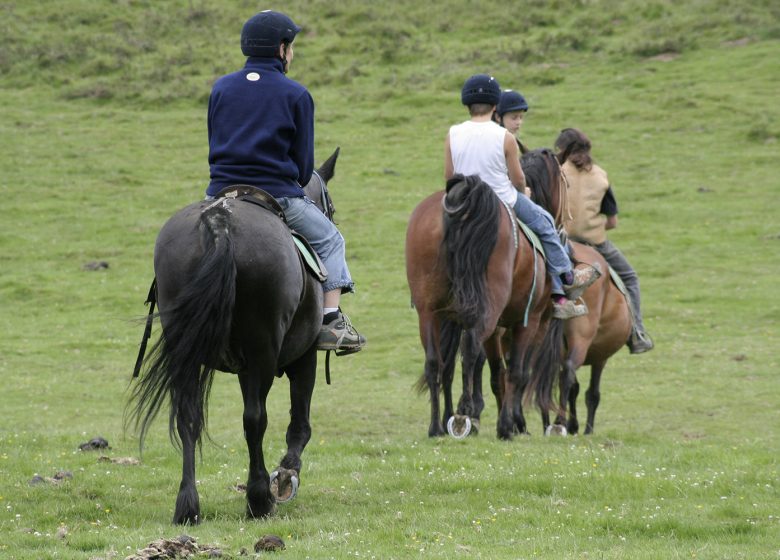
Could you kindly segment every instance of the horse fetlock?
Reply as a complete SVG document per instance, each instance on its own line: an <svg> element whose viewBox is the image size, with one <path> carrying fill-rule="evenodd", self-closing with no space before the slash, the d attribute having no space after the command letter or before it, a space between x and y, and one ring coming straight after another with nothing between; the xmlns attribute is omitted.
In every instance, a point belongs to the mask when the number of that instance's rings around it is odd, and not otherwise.
<svg viewBox="0 0 780 560"><path fill-rule="evenodd" d="M197 525L201 521L200 517L199 498L197 492L193 489L187 489L180 492L177 497L175 512L173 519L173 523L179 525Z"/></svg>

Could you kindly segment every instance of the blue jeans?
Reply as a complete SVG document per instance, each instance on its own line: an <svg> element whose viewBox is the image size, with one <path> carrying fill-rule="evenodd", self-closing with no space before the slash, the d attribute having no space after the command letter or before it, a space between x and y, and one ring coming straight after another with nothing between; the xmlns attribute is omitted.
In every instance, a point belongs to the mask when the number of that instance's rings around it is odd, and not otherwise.
<svg viewBox="0 0 780 560"><path fill-rule="evenodd" d="M342 293L354 291L354 285L346 263L345 254L345 242L343 237L335 226L317 207L314 202L307 197L275 198L283 209L289 226L304 236L314 249L322 261L328 273L328 278L322 287L325 292L341 288Z"/></svg>
<svg viewBox="0 0 780 560"><path fill-rule="evenodd" d="M547 262L547 269L551 277L553 294L560 295L564 294L560 275L572 271L571 262L566 250L561 243L560 238L556 230L554 220L548 212L522 193L518 193L518 197L513 209L518 218L530 228L539 238L545 251Z"/></svg>

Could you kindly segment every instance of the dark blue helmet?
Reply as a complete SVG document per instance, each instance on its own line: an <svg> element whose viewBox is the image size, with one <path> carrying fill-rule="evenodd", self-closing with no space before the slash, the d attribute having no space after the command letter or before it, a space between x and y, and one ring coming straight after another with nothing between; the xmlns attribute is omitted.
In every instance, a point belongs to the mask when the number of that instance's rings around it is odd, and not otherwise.
<svg viewBox="0 0 780 560"><path fill-rule="evenodd" d="M468 106L473 104L482 103L492 105L497 105L499 101L501 92L499 84L497 80L491 76L484 74L476 74L467 79L463 86L461 94L461 99L463 104Z"/></svg>
<svg viewBox="0 0 780 560"><path fill-rule="evenodd" d="M291 43L301 28L294 23L292 19L282 13L270 10L265 10L252 17L244 24L241 34L241 48L244 56L261 57L279 57L279 46L283 43Z"/></svg>
<svg viewBox="0 0 780 560"><path fill-rule="evenodd" d="M501 117L508 112L517 111L528 111L529 107L523 95L518 92L511 90L506 90L501 93L500 100L497 106L496 112Z"/></svg>

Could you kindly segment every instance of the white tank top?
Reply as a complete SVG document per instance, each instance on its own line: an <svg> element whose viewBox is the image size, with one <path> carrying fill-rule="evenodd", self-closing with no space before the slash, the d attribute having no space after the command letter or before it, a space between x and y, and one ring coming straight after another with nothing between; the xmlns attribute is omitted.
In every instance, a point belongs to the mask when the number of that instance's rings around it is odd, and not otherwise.
<svg viewBox="0 0 780 560"><path fill-rule="evenodd" d="M486 183L491 186L501 200L513 206L517 200L518 192L509 179L504 150L504 143L507 130L492 121L479 122L467 121L450 128L449 135L450 147L454 172L466 175L477 175Z"/></svg>

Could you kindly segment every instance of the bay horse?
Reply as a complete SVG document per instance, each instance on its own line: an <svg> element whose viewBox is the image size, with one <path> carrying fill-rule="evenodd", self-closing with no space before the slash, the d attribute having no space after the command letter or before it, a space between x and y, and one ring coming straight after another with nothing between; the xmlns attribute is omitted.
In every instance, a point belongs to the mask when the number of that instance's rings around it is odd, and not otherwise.
<svg viewBox="0 0 780 560"><path fill-rule="evenodd" d="M291 232L271 200L260 206L255 199L226 198L196 202L175 213L163 226L156 240L154 255L155 282L150 291L150 304L158 303L162 332L146 360L141 364L152 317L150 313L134 376L144 370L129 398L127 419L139 429L141 446L154 418L168 401L170 438L183 452L182 476L172 522L179 524L197 524L202 520L195 476L195 449L206 426L208 398L216 370L237 374L243 398L243 427L249 455L247 490L247 516L262 517L272 513L276 503L290 500L297 492L302 463L301 456L311 436L310 407L315 382L317 361L316 341L322 322L323 291L319 280L306 269ZM289 379L290 419L286 434L287 450L275 472L269 475L265 463L263 440L268 421L266 399L275 378L285 374ZM338 149L311 178L318 192L327 192L323 185L333 177Z"/></svg>
<svg viewBox="0 0 780 560"><path fill-rule="evenodd" d="M591 365L590 385L586 392L587 419L584 434L593 433L595 415L600 399L600 380L608 359L624 346L631 333L632 317L627 298L608 274L604 274L585 290L582 296L590 312L586 315L564 321L564 334L566 342L566 353L560 379L560 411L556 417L554 425L550 425L548 412L542 411L543 423L546 433L577 434L579 427L576 410L576 401L579 393L578 370L583 365ZM556 219L556 223L560 226L564 213L568 211L565 193L565 179L553 152L548 149L537 149L524 154L520 161L535 202L546 208ZM570 240L574 262L599 263L601 270L608 271L609 267L601 255L592 246Z"/></svg>
<svg viewBox="0 0 780 560"><path fill-rule="evenodd" d="M459 415L478 419L484 403L481 397L481 374L475 378L475 366L483 346L491 369L491 383L499 408L497 434L500 439L511 439L516 430L525 431L521 402L524 394L544 410L552 405L551 393L558 369L551 365L532 367L532 363L556 359L561 353L562 333L558 320L552 320L550 289L543 260L536 255L534 247L517 229L512 209L505 206L489 186L475 176L456 175L447 182L446 189L432 194L419 203L410 216L405 247L407 277L413 305L418 313L420 339L425 353L424 371L417 384L419 390L429 389L431 412L428 436L444 436L444 427L453 416L452 387L456 356L462 338L464 390L457 409ZM499 326L510 330L509 363L505 368L501 351ZM444 395L444 410L440 409L439 392ZM531 347L536 341L541 351ZM552 322L559 328L549 328Z"/></svg>

